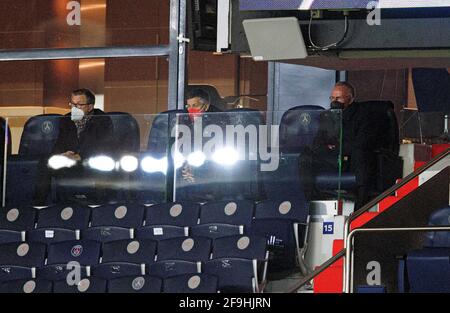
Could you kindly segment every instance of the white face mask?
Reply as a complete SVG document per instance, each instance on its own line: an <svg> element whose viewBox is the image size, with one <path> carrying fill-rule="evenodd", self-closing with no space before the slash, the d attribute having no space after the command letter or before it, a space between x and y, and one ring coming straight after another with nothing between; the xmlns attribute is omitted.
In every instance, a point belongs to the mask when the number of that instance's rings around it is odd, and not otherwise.
<svg viewBox="0 0 450 313"><path fill-rule="evenodd" d="M71 120L73 121L77 121L81 120L84 116L84 111L74 106L73 106L71 110Z"/></svg>

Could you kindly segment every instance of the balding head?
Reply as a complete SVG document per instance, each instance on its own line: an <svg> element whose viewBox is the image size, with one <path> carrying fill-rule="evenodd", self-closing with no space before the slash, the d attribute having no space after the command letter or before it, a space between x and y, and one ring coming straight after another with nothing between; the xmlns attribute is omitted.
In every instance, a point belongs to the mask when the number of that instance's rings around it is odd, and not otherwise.
<svg viewBox="0 0 450 313"><path fill-rule="evenodd" d="M336 101L342 104L344 108L346 108L350 106L353 102L355 97L355 91L354 87L350 84L346 82L340 82L336 83L331 93L330 100L332 102Z"/></svg>

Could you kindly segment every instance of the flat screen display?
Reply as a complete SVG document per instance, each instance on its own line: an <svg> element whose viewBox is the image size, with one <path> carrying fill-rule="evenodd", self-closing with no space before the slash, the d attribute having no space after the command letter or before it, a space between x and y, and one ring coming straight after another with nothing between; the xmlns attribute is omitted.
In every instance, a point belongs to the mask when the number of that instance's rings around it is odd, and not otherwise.
<svg viewBox="0 0 450 313"><path fill-rule="evenodd" d="M370 0L240 0L240 10L300 10L323 9L371 9L378 5L378 7L383 9L402 8L422 8L445 7L450 7L450 0Z"/></svg>

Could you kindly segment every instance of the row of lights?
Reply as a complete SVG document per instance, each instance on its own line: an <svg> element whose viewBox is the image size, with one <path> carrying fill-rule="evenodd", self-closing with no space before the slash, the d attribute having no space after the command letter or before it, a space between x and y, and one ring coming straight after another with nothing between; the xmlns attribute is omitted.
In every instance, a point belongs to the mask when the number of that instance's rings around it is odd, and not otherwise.
<svg viewBox="0 0 450 313"><path fill-rule="evenodd" d="M88 159L87 164L90 168L104 172L110 172L116 170L122 169L123 171L131 173L137 170L139 166L139 161L137 157L129 155L122 157L118 163L112 157L100 155L100 156L92 157ZM186 159L179 151L175 152L173 157L175 169L181 168L185 162L194 167L201 167L207 159L205 154L199 150L189 154ZM147 173L154 173L159 172L166 174L168 166L168 158L166 157L159 159L154 158L150 156L146 156L141 161L140 165L143 171ZM216 151L212 156L212 160L218 164L225 166L233 166L238 160L239 156L237 151L232 148L226 147ZM50 158L47 165L54 170L58 170L64 168L71 168L78 162L63 155L55 155Z"/></svg>

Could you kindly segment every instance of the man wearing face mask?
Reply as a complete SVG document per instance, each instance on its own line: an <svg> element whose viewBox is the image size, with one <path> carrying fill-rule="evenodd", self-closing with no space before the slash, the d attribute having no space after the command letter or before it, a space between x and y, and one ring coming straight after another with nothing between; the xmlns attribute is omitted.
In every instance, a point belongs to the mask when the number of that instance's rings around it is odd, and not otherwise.
<svg viewBox="0 0 450 313"><path fill-rule="evenodd" d="M383 145L383 127L380 127L384 122L371 115L366 104L355 102L355 88L347 82L337 82L332 91L330 98L330 110L322 113L319 125L319 129L313 144L311 154L300 159L300 168L308 175L313 176L317 174L307 172L312 171L337 172L337 156L342 152L342 172L352 172L356 178L356 202L355 209L359 208L369 201L369 191L374 188L377 162L375 151ZM311 193L311 186L306 186L306 190ZM342 151L340 149L340 137L342 137Z"/></svg>
<svg viewBox="0 0 450 313"><path fill-rule="evenodd" d="M101 110L94 108L95 102L95 96L89 89L80 89L72 91L69 101L69 106L72 111L60 120L59 135L53 150L53 154L62 154L74 160L78 161L91 156L110 152L113 133L113 127L111 119Z"/></svg>
<svg viewBox="0 0 450 313"><path fill-rule="evenodd" d="M186 108L192 121L196 117L201 115L202 113L211 112L222 112L219 109L210 103L210 98L208 93L202 89L196 88L189 91L186 96Z"/></svg>
<svg viewBox="0 0 450 313"><path fill-rule="evenodd" d="M56 176L69 178L85 179L84 174L86 173L82 162L92 156L94 156L111 153L111 145L113 133L113 127L111 119L101 110L94 108L95 102L95 96L89 89L79 89L73 91L70 96L68 105L71 109L71 112L62 117L59 124L59 134L52 152L52 156L58 155L62 155L78 163L73 167L54 171L48 165L48 159L44 159L40 162L39 169L39 178L34 195L34 204L41 205L45 205L50 190L51 180L51 176Z"/></svg>

